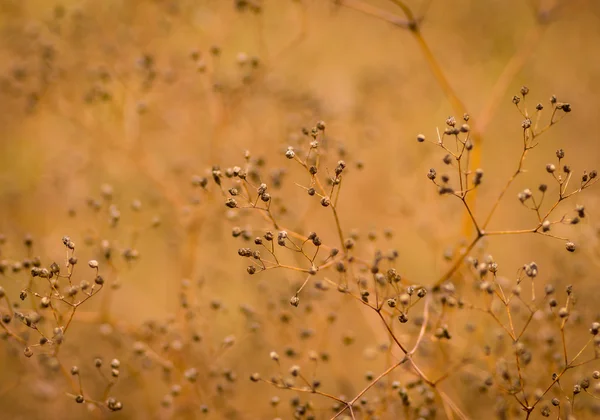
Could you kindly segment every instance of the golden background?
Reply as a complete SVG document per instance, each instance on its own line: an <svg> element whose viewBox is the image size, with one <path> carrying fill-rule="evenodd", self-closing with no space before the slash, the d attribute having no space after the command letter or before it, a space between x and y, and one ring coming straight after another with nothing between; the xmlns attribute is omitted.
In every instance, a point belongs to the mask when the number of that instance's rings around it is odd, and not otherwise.
<svg viewBox="0 0 600 420"><path fill-rule="evenodd" d="M301 129L324 119L332 155L343 145L350 168L337 205L345 231L355 229L363 240L370 231L378 232L376 245L365 243L366 256L376 248L399 250L397 268L410 281L431 286L447 266L442 255L468 234L461 202L438 194L425 175L430 167L442 168L443 151L415 141L419 132L434 140L449 115L471 114L470 126L482 135L475 145L485 177L474 204L476 216L484 217L517 166L522 146L521 116L510 100L524 84L531 90L525 101L530 109L554 95L573 106L573 112L545 134L525 162L526 173L515 181L491 223L489 229L523 229L536 225L535 216L518 203L517 192L550 180L544 168L560 147L577 174L597 168L600 158L597 123L600 106L600 3L595 1L443 0L406 2L417 17L425 15L420 25L423 44L408 30L384 20L392 15L404 19L402 10L389 1L264 0L240 10L232 0L170 1L0 1L0 230L6 237L0 257L12 261L26 256L23 237L33 235L33 255L40 255L44 264L64 260L63 235L73 238L81 262L100 257L99 240L110 239L115 245L115 266L99 269L108 282L120 285L82 307L66 340L63 364L79 366L90 393L101 394L104 384L92 365L94 357L118 358L127 366L111 391L124 405L124 410L113 414L76 404L66 396L64 378L45 368L36 356L27 360L10 339L0 344L0 417L8 419L51 418L292 418L288 401L294 394L247 381L251 372L277 372L268 352L295 348L305 365L308 351L329 352L331 360L318 366L323 389L350 397L366 385L365 371L382 372L390 357L376 349L388 337L375 318L351 300L329 291L326 298L308 291L297 309L287 303L303 278L285 270L249 277L237 253L240 241L231 237L232 226L265 228L262 218L232 220L217 189L205 194L189 183L194 174L205 176L209 167L243 165L245 151L266 161L266 168L285 168L280 204L286 207L285 224L300 232L316 231L329 244L337 240L333 218L293 183L308 183L306 175L284 158L286 147L302 142ZM567 254L561 241L532 235L494 237L485 242L511 282L522 265L535 260L541 268L539 290L552 281L560 291L574 283L580 312L587 322L597 318L600 218L597 213L600 191L596 186L558 208L564 213L585 204L588 215L579 225L558 230L578 243L578 252ZM143 323L151 319L161 324L185 325L166 340L179 340L184 350L166 350L180 372L193 366L200 370L199 390L185 389L180 402L164 408L160 402L169 389L159 369L144 369L131 353ZM476 397L459 377L447 391L470 418L493 418L494 398ZM461 353L487 341L488 320L472 340L462 331L465 317L477 323L483 314L458 315L453 341ZM184 323L179 306L182 279L189 279L198 308L191 326ZM116 228L110 225L101 186L111 185L121 218ZM0 276L1 284L16 300L28 273ZM254 307L260 328L255 332L239 305ZM117 254L130 247L139 252L139 260L127 264ZM329 401L316 399L318 418L330 418ZM89 208L88 198L104 203L99 213ZM224 350L223 339L234 334L236 344ZM81 264L75 278L89 277L88 268ZM273 394L283 399L276 410L269 405ZM190 342L191 329L203 335L199 343ZM211 412L201 415L197 401L206 402ZM238 375L234 382L222 378L227 369ZM450 86L445 89L434 69L440 70ZM143 203L140 212L130 209L134 199ZM391 240L382 238L386 227L395 232ZM380 418L404 418L387 410ZM335 312L338 320L329 326L326 317ZM438 360L430 369L442 369L446 361ZM588 337L572 336L574 347ZM591 409L575 418L594 418ZM152 229L155 216L162 224Z"/></svg>

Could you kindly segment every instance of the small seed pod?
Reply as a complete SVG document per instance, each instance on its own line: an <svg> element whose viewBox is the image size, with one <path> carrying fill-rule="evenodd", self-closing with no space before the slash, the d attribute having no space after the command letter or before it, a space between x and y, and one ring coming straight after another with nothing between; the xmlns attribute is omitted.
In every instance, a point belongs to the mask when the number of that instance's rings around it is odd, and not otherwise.
<svg viewBox="0 0 600 420"><path fill-rule="evenodd" d="M300 367L296 365L293 365L290 369L289 371L292 376L297 377L299 375L300 371Z"/></svg>
<svg viewBox="0 0 600 420"><path fill-rule="evenodd" d="M478 168L475 172L473 182L474 186L475 184L476 186L481 184L481 180L483 176L484 173L482 169L480 168Z"/></svg>

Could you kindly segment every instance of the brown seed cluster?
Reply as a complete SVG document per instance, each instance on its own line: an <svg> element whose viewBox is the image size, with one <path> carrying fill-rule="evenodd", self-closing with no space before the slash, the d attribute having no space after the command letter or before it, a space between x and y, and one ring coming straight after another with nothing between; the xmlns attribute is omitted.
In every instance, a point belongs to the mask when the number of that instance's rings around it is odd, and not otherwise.
<svg viewBox="0 0 600 420"><path fill-rule="evenodd" d="M532 2L534 35L514 53L490 94L477 91L482 105L468 114L465 99L430 46L428 6L402 1L332 0L329 5L308 1L152 2L136 4L109 0L36 9L14 4L1 8L6 15L0 76L6 144L0 167L24 167L1 186L0 249L0 400L4 417L31 417L205 419L473 419L596 418L600 412L600 320L592 281L600 250L595 201L587 195L599 180L596 167L583 167L578 138L553 128L581 108L580 90L556 86L573 104L553 95L546 102L531 102L536 93L523 85L514 96L503 94L528 62L541 28L561 18L559 2ZM362 15L389 23L420 50L419 61L433 71L411 71L397 79L395 70L363 56ZM444 97L440 106L454 114L441 120L437 130L421 100L437 89ZM491 144L497 108L517 113L502 129L502 148ZM330 55L325 34L345 35L343 25L351 26L351 55L337 45ZM469 54L475 54L479 43L468 40ZM501 166L489 160L499 149ZM441 154L432 158L427 143ZM466 71L469 85L478 79ZM420 78L434 85L424 90ZM337 91L350 95L338 102ZM378 51L369 45L368 58Z"/></svg>

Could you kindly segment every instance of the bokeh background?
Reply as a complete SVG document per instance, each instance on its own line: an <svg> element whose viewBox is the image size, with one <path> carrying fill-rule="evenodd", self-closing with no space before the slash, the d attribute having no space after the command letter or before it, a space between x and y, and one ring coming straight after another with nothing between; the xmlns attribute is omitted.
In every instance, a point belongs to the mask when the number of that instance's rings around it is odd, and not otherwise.
<svg viewBox="0 0 600 420"><path fill-rule="evenodd" d="M8 419L55 418L292 418L288 401L294 395L246 380L251 372L277 372L267 353L294 349L303 364L310 350L330 354L330 361L317 367L325 389L351 396L365 386L365 371L380 372L390 360L380 345L388 341L384 329L350 299L308 292L297 309L287 303L302 278L285 271L250 278L236 252L240 241L231 237L231 227L265 228L262 218L240 218L226 211L221 194L200 192L189 180L214 165L243 165L245 152L265 162L265 172L283 179L277 205L286 209L286 225L300 232L316 231L328 244L337 241L333 219L296 186L307 179L283 157L287 146L303 144L301 129L324 119L333 163L341 152L350 165L339 203L342 226L363 238L373 230L379 239L363 248L367 256L376 248L398 250L401 274L422 285L431 285L445 269L444 252L457 246L465 234L464 211L457 200L440 196L424 176L430 167L441 168L443 153L432 145L416 143L419 132L433 140L449 114L461 118L431 70L428 60L410 31L355 9L404 16L391 1L335 2L320 0L84 1L0 0L0 230L6 237L1 257L12 262L27 255L22 238L32 235L34 253L47 263L65 258L60 238L70 235L82 260L101 257L100 240L109 239L117 254L134 248L140 258L100 267L111 288L83 308L67 340L63 363L88 370L83 378L92 393L102 393L103 383L93 367L94 357L119 358L127 367L112 391L127 409L113 415L75 403L64 395L65 382L36 356L27 360L10 340L0 343L0 417ZM526 160L527 173L515 182L489 228L520 229L535 226L535 216L518 203L516 192L550 180L544 168L560 147L577 173L599 167L600 151L596 126L600 99L600 3L593 1L410 0L406 3L422 21L422 36L482 138L476 145L486 177L474 206L477 215L484 216L517 164L522 145L521 116L510 100L523 84L529 87L528 106L548 102L551 95L571 104L574 111L547 133ZM575 283L583 316L592 319L597 313L600 218L597 213L600 190L594 187L575 199L589 211L580 225L559 230L579 244L576 254L565 253L563 241L530 236L492 238L485 246L512 280L523 263L537 261L544 280L560 287ZM182 371L197 367L201 384L194 390L185 388L183 403L164 403L170 385L159 369L148 369L132 355L132 344L150 330L182 324L153 342ZM470 418L492 418L494 400L472 400L467 386L451 392ZM2 286L16 296L27 279L26 272L0 276ZM189 293L197 309L192 321L183 321L180 294ZM332 416L327 401L317 400L319 419ZM115 228L108 221L111 202L121 213ZM455 339L461 349L471 345L457 326ZM559 213L574 209L574 200L559 208ZM277 394L283 402L272 408L270 399ZM182 280L188 278L192 291L182 291ZM99 211L91 209L90 199L102 203ZM593 411L585 411L576 418L593 418ZM202 415L198 400L211 410ZM139 211L130 206L136 199L142 204ZM385 240L384 228L395 233ZM387 412L380 418L401 418ZM325 321L334 312L337 322Z"/></svg>

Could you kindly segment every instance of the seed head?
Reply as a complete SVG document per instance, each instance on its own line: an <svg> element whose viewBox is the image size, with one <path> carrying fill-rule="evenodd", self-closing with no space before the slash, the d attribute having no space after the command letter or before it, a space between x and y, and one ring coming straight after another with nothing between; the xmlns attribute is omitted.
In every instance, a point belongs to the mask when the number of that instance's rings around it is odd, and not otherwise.
<svg viewBox="0 0 600 420"><path fill-rule="evenodd" d="M431 168L428 173L427 176L427 178L431 180L435 180L437 174L435 169Z"/></svg>
<svg viewBox="0 0 600 420"><path fill-rule="evenodd" d="M545 220L542 224L542 231L544 232L548 232L550 230L551 222L547 220Z"/></svg>

